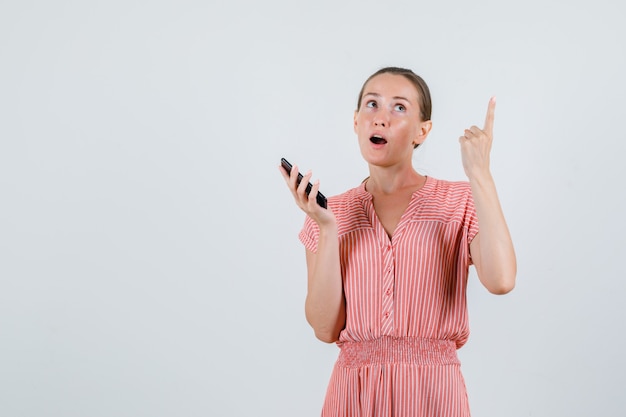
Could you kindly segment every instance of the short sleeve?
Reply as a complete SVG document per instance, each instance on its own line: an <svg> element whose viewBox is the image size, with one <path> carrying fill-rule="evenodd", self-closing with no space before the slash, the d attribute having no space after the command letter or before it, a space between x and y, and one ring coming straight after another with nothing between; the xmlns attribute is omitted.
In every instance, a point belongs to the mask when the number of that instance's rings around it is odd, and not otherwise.
<svg viewBox="0 0 626 417"><path fill-rule="evenodd" d="M467 232L467 236L468 252L470 255L470 263L473 264L471 257L471 251L469 250L469 246L479 231L479 226L478 219L475 208L473 197L470 189L469 189L466 203L465 207L464 220L464 227Z"/></svg>
<svg viewBox="0 0 626 417"><path fill-rule="evenodd" d="M315 222L307 215L303 227L299 234L299 238L305 248L312 252L317 252L317 248L319 239L319 228Z"/></svg>
<svg viewBox="0 0 626 417"><path fill-rule="evenodd" d="M473 197L470 190L468 198L467 209L465 219L465 225L468 231L468 241L470 244L474 237L478 234L479 228L478 220L474 204Z"/></svg>

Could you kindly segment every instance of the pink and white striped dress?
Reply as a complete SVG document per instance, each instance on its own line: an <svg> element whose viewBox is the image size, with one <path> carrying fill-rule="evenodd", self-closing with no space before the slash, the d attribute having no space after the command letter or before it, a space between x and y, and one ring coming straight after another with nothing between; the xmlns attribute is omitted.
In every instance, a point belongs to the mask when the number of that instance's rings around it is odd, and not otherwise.
<svg viewBox="0 0 626 417"><path fill-rule="evenodd" d="M466 342L469 332L466 299L468 268L471 263L469 244L479 230L470 187L467 182L450 182L427 177L425 185L414 194L391 239L376 216L371 196L363 184L340 195L332 197L327 202L337 218L343 287L346 301L346 325L337 342L340 352L331 377L322 411L322 417L461 417L470 415L465 385L456 351ZM319 231L314 221L307 217L299 237L307 249L316 252Z"/></svg>

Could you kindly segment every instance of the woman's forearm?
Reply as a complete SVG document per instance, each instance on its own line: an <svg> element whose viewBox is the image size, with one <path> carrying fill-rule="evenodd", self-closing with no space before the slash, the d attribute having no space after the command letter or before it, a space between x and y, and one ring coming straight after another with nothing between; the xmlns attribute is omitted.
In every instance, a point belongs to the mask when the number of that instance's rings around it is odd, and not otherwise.
<svg viewBox="0 0 626 417"><path fill-rule="evenodd" d="M495 294L503 294L512 290L515 284L516 270L516 257L512 241L498 197L494 181L490 173L472 178L470 180L480 231L471 246L472 256L480 280L489 291Z"/></svg>
<svg viewBox="0 0 626 417"><path fill-rule="evenodd" d="M308 288L305 306L305 312L307 320L314 330L317 338L326 342L331 343L337 340L340 332L345 326L345 303L339 257L339 248L336 225L321 228L316 254L307 250Z"/></svg>

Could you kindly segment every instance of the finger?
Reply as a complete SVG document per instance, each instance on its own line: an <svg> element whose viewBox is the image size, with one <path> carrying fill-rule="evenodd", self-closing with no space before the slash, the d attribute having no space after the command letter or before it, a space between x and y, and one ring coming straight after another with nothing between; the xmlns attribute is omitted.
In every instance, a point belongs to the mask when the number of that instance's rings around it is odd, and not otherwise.
<svg viewBox="0 0 626 417"><path fill-rule="evenodd" d="M278 167L281 174L285 180L286 183L290 189L291 191L291 175L289 171L288 173L284 167L285 166L279 165ZM292 170L293 172L293 167Z"/></svg>
<svg viewBox="0 0 626 417"><path fill-rule="evenodd" d="M465 129L464 132L464 138L469 139L470 139L476 136L477 133L470 128L471 129Z"/></svg>
<svg viewBox="0 0 626 417"><path fill-rule="evenodd" d="M316 205L317 203L317 195L320 187L319 183L320 184L319 180L316 180L312 185L311 191L309 195L309 202L314 201Z"/></svg>
<svg viewBox="0 0 626 417"><path fill-rule="evenodd" d="M478 137L484 135L485 132L476 126L473 126L469 128L470 135L472 135L472 137Z"/></svg>
<svg viewBox="0 0 626 417"><path fill-rule="evenodd" d="M281 173L281 174L285 180L288 185L290 181L290 176L287 172L283 167L282 165L279 165L278 168Z"/></svg>
<svg viewBox="0 0 626 417"><path fill-rule="evenodd" d="M297 188L297 193L299 197L306 200L307 199L306 194L306 189L312 175L312 171L309 170L303 177L300 183Z"/></svg>
<svg viewBox="0 0 626 417"><path fill-rule="evenodd" d="M495 116L496 98L495 96L490 98L487 111L484 128L483 130L491 137L493 136L493 129Z"/></svg>
<svg viewBox="0 0 626 417"><path fill-rule="evenodd" d="M295 193L295 192L297 188L297 179L299 171L297 166L295 165L294 165L291 170L289 176L289 185L291 190Z"/></svg>

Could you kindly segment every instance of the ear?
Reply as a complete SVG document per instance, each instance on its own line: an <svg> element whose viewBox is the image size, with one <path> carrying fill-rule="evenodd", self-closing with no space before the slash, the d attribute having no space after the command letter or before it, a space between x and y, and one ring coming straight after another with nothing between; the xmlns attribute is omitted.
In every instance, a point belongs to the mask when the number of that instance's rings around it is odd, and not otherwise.
<svg viewBox="0 0 626 417"><path fill-rule="evenodd" d="M428 120L428 121L421 122L419 127L418 130L418 136L413 142L414 145L418 145L423 143L426 139L432 128L432 121Z"/></svg>
<svg viewBox="0 0 626 417"><path fill-rule="evenodd" d="M357 121L358 111L355 111L353 117L353 128L356 134L357 130Z"/></svg>

